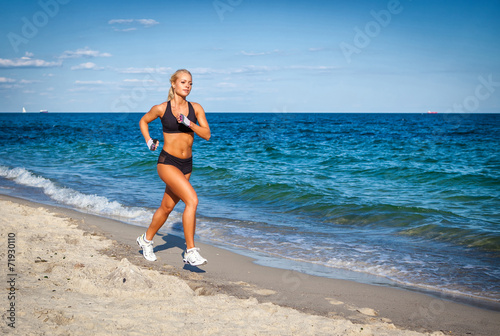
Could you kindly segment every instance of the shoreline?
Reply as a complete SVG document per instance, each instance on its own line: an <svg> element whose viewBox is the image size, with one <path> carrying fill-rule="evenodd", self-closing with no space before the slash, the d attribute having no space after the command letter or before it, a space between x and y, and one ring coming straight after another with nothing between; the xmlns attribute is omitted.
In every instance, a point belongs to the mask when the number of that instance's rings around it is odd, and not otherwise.
<svg viewBox="0 0 500 336"><path fill-rule="evenodd" d="M41 204L5 195L0 195L0 200L35 208L44 208L60 217L69 218L82 230L92 235L102 236L113 241L112 245L99 252L118 261L125 258L139 268L174 276L186 282L196 295L210 297L222 294L246 300L255 299L261 304L271 304L292 308L300 312L317 316L347 320L353 323L369 324L378 323L393 324L398 328L424 332L442 331L452 335L494 335L500 328L500 313L423 294L404 289L358 283L350 280L340 280L315 276L293 271L255 264L254 259L218 247L200 243L196 243L202 250L202 254L209 260L209 264L199 268L183 265L181 255L184 245L184 239L170 234L161 234L155 237L155 252L159 260L153 263L146 261L139 252L135 239L144 232L145 228L65 208Z"/></svg>
<svg viewBox="0 0 500 336"><path fill-rule="evenodd" d="M448 300L453 302L491 311L500 312L500 301L484 297L478 297L457 292L435 289L430 287L407 284L380 276L372 274L329 267L307 262L271 256L253 251L248 251L240 247L225 247L218 243L214 243L201 241L201 243L219 248L252 259L255 264L266 267L288 271L292 270L302 274L307 277L311 276L336 280L348 281L361 284L386 287L422 294L439 299ZM314 269L313 271L307 271L307 267ZM182 238L174 233L175 236Z"/></svg>

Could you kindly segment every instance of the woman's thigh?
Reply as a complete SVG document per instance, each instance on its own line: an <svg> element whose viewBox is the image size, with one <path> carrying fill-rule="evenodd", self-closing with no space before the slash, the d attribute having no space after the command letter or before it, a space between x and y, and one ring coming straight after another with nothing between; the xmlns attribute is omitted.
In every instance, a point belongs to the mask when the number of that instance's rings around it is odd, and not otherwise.
<svg viewBox="0 0 500 336"><path fill-rule="evenodd" d="M193 202L197 202L197 197L196 193L194 189L190 184L189 180L191 173L185 175L177 168L171 165L158 164L157 168L159 176L167 186L165 193L169 194L173 201L175 201L175 196L181 199L185 203ZM172 194L168 193L169 190Z"/></svg>
<svg viewBox="0 0 500 336"><path fill-rule="evenodd" d="M164 195L162 200L161 205L164 210L169 212L172 211L180 199L177 195L172 192L168 186L167 186L166 185Z"/></svg>

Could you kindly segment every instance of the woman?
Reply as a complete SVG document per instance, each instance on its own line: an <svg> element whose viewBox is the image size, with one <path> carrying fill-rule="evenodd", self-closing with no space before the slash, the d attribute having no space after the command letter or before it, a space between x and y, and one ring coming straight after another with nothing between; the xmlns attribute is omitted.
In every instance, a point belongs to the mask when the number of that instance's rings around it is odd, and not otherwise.
<svg viewBox="0 0 500 336"><path fill-rule="evenodd" d="M195 266L206 264L207 260L199 254L199 249L195 247L194 238L196 223L196 211L198 203L197 195L189 181L192 170L192 147L194 139L194 133L206 140L210 139L210 129L203 109L198 103L190 103L186 99L192 89L192 77L189 71L182 69L175 72L170 79L171 85L167 102L152 107L150 111L142 117L139 124L143 136L150 150L154 151L160 142L150 137L148 124L160 117L163 128L164 144L157 163L157 170L160 177L166 185L165 192L160 206L153 216L152 221L146 232L136 239L143 252L143 256L150 261L155 261L156 257L153 251L153 237L166 221L169 215L180 199L185 203L185 209L182 217L186 246L183 259L185 263Z"/></svg>

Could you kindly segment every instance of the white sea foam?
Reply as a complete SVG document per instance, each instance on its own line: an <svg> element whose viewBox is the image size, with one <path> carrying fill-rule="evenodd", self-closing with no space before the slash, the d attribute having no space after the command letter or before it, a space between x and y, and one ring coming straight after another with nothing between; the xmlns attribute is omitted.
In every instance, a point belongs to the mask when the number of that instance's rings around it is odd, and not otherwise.
<svg viewBox="0 0 500 336"><path fill-rule="evenodd" d="M136 224L148 223L153 215L153 211L137 207L127 207L116 201L112 201L102 196L85 194L67 187L60 186L49 179L36 175L24 168L19 167L15 168L9 168L4 166L0 166L0 176L11 180L18 184L40 189L53 200L59 203L88 212L100 215L121 218Z"/></svg>

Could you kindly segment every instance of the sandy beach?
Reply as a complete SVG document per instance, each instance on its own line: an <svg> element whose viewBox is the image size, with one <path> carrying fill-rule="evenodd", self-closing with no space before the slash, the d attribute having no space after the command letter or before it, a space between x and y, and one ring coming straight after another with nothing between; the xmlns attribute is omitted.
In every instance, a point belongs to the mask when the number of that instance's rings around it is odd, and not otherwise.
<svg viewBox="0 0 500 336"><path fill-rule="evenodd" d="M210 263L199 268L184 266L180 257L183 247L183 239L170 235L156 236L155 243L158 262L150 263L144 260L134 240L145 229L112 220L61 208L38 204L6 196L0 196L1 220L1 260L5 283L2 298L2 334L25 335L314 335L498 335L500 328L500 312L457 303L406 290L310 276L300 273L257 265L249 258L208 245L198 244Z"/></svg>

